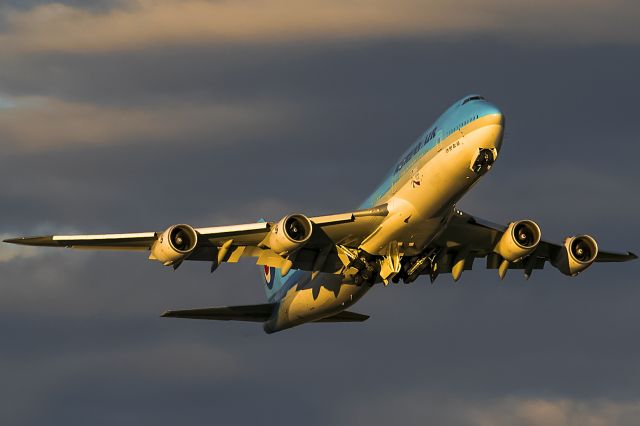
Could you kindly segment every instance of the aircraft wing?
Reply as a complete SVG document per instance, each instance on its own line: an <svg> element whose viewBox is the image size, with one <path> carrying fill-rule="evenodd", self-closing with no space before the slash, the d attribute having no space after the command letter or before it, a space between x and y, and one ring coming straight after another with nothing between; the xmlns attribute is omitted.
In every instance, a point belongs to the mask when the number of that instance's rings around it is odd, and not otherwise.
<svg viewBox="0 0 640 426"><path fill-rule="evenodd" d="M494 250L509 227L493 223L457 210L447 227L435 241L433 245L440 250L441 263L439 272L451 272L456 260L460 260L461 254L467 258L463 270L471 269L475 258L486 258L488 269L498 269L504 259ZM560 266L565 245L542 240L533 251L517 261L509 263L508 269L525 269L528 276L533 269L542 269L547 261L556 266ZM635 253L606 251L596 249L597 253L593 262L622 262L637 259Z"/></svg>
<svg viewBox="0 0 640 426"><path fill-rule="evenodd" d="M212 261L212 270L223 262L236 262L243 257L257 257L257 264L286 269L320 270L326 272L334 272L341 268L348 259L336 250L336 245L355 248L381 223L388 213L385 205L376 208L345 213L307 218L301 215L290 215L277 222L260 222L225 226L194 228L187 225L175 225L162 232L151 232L116 234L72 235L54 235L16 238L3 240L8 243L35 246L62 247L77 249L150 251L150 259L160 261L166 265L176 268L185 260ZM275 241L271 237L279 227L284 228L283 221L292 216L296 216L309 221L308 239L301 248L295 250L295 255L286 255L281 251L272 249ZM188 246L175 248L168 243L177 236L186 241Z"/></svg>

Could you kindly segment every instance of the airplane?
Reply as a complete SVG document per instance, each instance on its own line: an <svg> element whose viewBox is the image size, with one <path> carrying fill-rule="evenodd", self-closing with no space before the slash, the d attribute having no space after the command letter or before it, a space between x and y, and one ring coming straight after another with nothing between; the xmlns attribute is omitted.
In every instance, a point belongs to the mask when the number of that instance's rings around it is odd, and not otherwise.
<svg viewBox="0 0 640 426"><path fill-rule="evenodd" d="M263 273L267 303L255 305L201 308L165 311L162 317L262 322L265 333L272 333L310 322L362 322L369 316L345 310L353 305L376 283L411 283L424 274L433 283L440 274L450 273L457 282L464 271L472 269L475 259L486 258L486 268L497 270L500 279L504 278L508 270L522 270L527 279L548 262L566 276L576 276L596 262L621 262L637 259L636 254L599 251L597 241L589 235L570 236L559 244L542 240L540 227L531 219L516 220L506 225L495 224L459 210L455 204L493 167L502 146L505 118L500 109L479 95L469 95L455 102L411 145L373 193L355 210L344 213L310 217L296 212L273 222L261 220L255 223L198 228L185 224L172 225L162 232L91 235L55 235L7 239L6 243L85 249L137 250L149 252L149 258L176 269L185 261L210 261L212 273L223 263L234 263L245 257L255 258Z"/></svg>

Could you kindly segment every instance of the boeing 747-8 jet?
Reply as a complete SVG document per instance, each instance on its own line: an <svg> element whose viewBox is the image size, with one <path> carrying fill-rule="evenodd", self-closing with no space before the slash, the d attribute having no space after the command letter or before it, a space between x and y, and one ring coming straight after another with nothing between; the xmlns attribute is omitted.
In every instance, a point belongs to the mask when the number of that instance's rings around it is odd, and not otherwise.
<svg viewBox="0 0 640 426"><path fill-rule="evenodd" d="M492 167L500 152L505 122L501 110L480 96L472 95L457 101L436 120L399 159L382 183L356 211L315 217L292 213L278 221L200 228L178 223L161 232L93 235L63 235L15 238L5 242L36 246L52 246L73 248L137 250L150 252L149 258L176 269L186 260L210 261L212 272L224 262L233 263L244 257L253 257L264 272L264 282L268 303L257 305L171 310L164 313L163 317L264 322L264 331L271 333L309 322L332 322L365 321L369 316L346 311L376 283L404 282L409 284L425 274L433 282L439 274L448 273L457 281L465 270L471 270L476 258L486 258L486 268L496 269L500 278L504 278L508 270L521 269L527 278L548 262L565 275L575 276L596 262L620 262L638 258L632 253L601 252L594 238L587 235L570 236L558 244L542 240L540 227L530 219L514 221L505 226L491 223L456 209L456 203Z"/></svg>

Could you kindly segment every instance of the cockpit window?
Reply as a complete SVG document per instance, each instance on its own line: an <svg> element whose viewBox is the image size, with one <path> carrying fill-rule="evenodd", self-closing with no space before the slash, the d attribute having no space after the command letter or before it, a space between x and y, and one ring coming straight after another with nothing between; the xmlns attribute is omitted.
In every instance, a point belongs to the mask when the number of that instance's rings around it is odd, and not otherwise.
<svg viewBox="0 0 640 426"><path fill-rule="evenodd" d="M484 100L485 98L481 96L471 96L463 101L462 105L463 105L471 101L476 100Z"/></svg>

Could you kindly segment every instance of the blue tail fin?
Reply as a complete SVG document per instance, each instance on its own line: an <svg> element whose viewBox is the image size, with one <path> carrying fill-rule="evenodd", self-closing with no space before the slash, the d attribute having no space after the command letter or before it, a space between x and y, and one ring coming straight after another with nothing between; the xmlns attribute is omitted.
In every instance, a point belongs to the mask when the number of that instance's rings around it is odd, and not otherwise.
<svg viewBox="0 0 640 426"><path fill-rule="evenodd" d="M277 294L282 288L295 271L290 269L286 276L283 276L279 268L270 267L266 266L260 266L262 274L263 279L265 284L265 291L268 301L273 302ZM265 219L262 218L257 221L260 222L265 222Z"/></svg>
<svg viewBox="0 0 640 426"><path fill-rule="evenodd" d="M289 271L287 275L283 276L279 268L269 267L265 265L260 267L262 270L262 275L265 285L265 292L268 300L272 302L278 292L284 286L295 271L293 270Z"/></svg>

